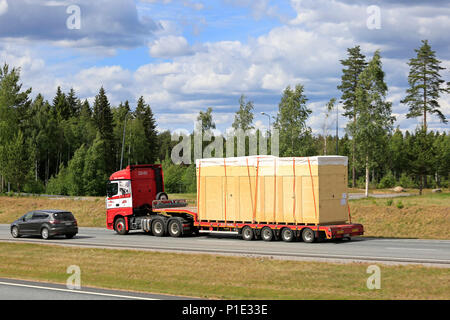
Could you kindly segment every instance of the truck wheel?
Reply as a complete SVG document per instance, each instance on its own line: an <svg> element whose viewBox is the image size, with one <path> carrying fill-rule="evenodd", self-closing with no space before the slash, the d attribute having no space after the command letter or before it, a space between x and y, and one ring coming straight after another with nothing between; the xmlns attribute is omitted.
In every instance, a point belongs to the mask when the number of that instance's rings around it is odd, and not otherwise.
<svg viewBox="0 0 450 320"><path fill-rule="evenodd" d="M175 219L174 219L170 221L168 225L168 231L171 237L180 237L182 234L182 227L179 221Z"/></svg>
<svg viewBox="0 0 450 320"><path fill-rule="evenodd" d="M292 229L288 228L284 228L281 232L281 237L283 241L288 242L292 242L294 240L295 236L294 231Z"/></svg>
<svg viewBox="0 0 450 320"><path fill-rule="evenodd" d="M156 219L152 224L152 231L153 235L159 237L163 237L165 234L164 222L160 219Z"/></svg>
<svg viewBox="0 0 450 320"><path fill-rule="evenodd" d="M302 237L303 241L307 243L311 243L315 241L315 232L313 231L309 228L305 228L302 233Z"/></svg>
<svg viewBox="0 0 450 320"><path fill-rule="evenodd" d="M118 234L122 235L126 235L128 232L127 228L126 227L125 219L123 218L118 218L115 223L114 229Z"/></svg>
<svg viewBox="0 0 450 320"><path fill-rule="evenodd" d="M264 227L261 231L261 238L265 241L272 241L274 236L272 229L269 227Z"/></svg>
<svg viewBox="0 0 450 320"><path fill-rule="evenodd" d="M166 193L162 192L158 193L156 196L156 200L168 200L168 195Z"/></svg>
<svg viewBox="0 0 450 320"><path fill-rule="evenodd" d="M241 232L243 240L250 241L254 239L255 238L253 229L251 227L247 226L245 226L242 230Z"/></svg>

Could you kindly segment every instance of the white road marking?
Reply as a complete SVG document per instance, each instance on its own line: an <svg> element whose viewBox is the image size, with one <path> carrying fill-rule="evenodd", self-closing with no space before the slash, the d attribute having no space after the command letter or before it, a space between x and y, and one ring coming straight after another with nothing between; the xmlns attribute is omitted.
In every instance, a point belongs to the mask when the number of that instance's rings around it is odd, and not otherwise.
<svg viewBox="0 0 450 320"><path fill-rule="evenodd" d="M43 289L45 290L56 291L74 293L83 294L94 295L111 297L128 299L147 300L157 300L159 299L147 298L132 296L121 295L102 293L92 292L77 290L64 289L39 286L22 284L4 282L0 282L0 285L23 287L38 289Z"/></svg>
<svg viewBox="0 0 450 320"><path fill-rule="evenodd" d="M437 249L430 249L416 248L412 248L396 247L387 247L384 249L397 250L405 250L422 251L437 251Z"/></svg>

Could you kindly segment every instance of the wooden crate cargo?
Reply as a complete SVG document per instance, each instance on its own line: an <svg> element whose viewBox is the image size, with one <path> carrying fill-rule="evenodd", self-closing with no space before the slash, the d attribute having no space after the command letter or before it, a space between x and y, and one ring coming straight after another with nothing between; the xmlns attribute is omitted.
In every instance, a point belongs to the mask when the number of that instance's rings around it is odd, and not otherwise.
<svg viewBox="0 0 450 320"><path fill-rule="evenodd" d="M200 159L196 161L197 171L197 187L198 217L199 221L242 222L286 224L332 224L345 223L348 219L347 196L347 157L337 156L293 157L281 158L273 156L252 156L248 157Z"/></svg>

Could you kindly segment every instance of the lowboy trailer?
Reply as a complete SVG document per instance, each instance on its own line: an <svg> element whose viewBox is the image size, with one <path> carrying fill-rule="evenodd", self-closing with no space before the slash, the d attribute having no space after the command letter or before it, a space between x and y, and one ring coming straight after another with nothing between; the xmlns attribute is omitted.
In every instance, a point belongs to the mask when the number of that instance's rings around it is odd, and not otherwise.
<svg viewBox="0 0 450 320"><path fill-rule="evenodd" d="M122 235L132 230L140 230L158 237L166 236L179 237L205 232L216 232L229 231L236 232L246 241L261 239L265 241L278 240L289 242L298 239L308 243L325 239L342 239L362 235L364 231L363 225L351 223L346 191L347 157L284 158L269 157L265 156L224 159L217 159L197 161L197 206L189 206L186 199L169 200L164 190L162 169L160 165L150 165L130 166L112 175L108 184L107 213L107 227ZM271 203L265 193L274 195ZM339 182L330 184L330 178ZM342 222L333 224L333 220ZM272 174L271 165L275 168ZM199 215L199 207L203 213ZM348 208L348 220L346 213Z"/></svg>

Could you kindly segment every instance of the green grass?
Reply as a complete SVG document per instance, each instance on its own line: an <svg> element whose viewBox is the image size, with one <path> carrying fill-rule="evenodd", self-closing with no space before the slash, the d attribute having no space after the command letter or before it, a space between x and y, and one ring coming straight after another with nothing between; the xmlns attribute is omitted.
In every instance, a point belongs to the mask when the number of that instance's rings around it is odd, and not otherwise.
<svg viewBox="0 0 450 320"><path fill-rule="evenodd" d="M427 193L421 196L400 197L389 199L372 198L353 200L349 202L353 222L357 222L363 224L365 228L365 236L407 238L436 239L449 239L450 233L450 192L443 193Z"/></svg>
<svg viewBox="0 0 450 320"><path fill-rule="evenodd" d="M78 265L81 269L81 285L106 288L207 298L232 299L450 299L450 273L448 269L417 266L390 266L378 264L381 269L381 290L369 290L366 285L368 264L346 264L276 260L265 258L251 258L193 254L184 254L102 249L72 248L47 245L0 243L0 277L42 281L60 283L65 283L69 275L65 273L69 265Z"/></svg>

